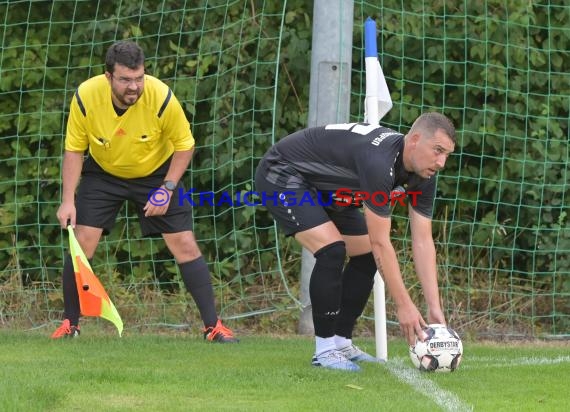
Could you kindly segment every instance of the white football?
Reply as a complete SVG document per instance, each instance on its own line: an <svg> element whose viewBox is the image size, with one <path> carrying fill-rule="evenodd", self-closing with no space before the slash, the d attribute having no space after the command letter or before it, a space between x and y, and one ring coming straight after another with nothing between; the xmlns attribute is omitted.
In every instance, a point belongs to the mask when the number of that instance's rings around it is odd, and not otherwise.
<svg viewBox="0 0 570 412"><path fill-rule="evenodd" d="M417 339L414 346L410 346L409 351L410 357L415 367L422 371L451 372L455 370L459 367L463 353L463 347L462 342L458 334L448 326L440 324L430 324L423 330L428 335L424 343Z"/></svg>

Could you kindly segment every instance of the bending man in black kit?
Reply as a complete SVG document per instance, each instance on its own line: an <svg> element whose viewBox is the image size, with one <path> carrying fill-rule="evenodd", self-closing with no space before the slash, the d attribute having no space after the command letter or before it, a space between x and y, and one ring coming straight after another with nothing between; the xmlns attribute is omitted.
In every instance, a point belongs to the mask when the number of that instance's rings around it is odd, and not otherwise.
<svg viewBox="0 0 570 412"><path fill-rule="evenodd" d="M395 251L390 239L391 205L380 193L390 195L397 187L414 194L413 202L408 202L414 264L428 308L428 323L445 323L445 318L441 308L431 219L436 187L435 175L442 168L455 146L455 129L449 118L437 113L426 113L418 117L406 135L382 126L356 123L335 124L298 131L282 139L270 148L259 164L255 175L256 189L259 193L276 195L264 202L281 229L314 255L316 260L310 282L310 293L316 342L312 365L327 368L354 371L359 370L358 361L378 362L375 358L361 350L352 343L352 333L358 317L362 314L371 292L376 270L381 273L397 309L397 315L402 333L410 345L415 343L416 336L423 340L426 322L410 297L404 284ZM358 194L348 206L338 201L329 202L324 194L341 194L344 201L348 193Z"/></svg>

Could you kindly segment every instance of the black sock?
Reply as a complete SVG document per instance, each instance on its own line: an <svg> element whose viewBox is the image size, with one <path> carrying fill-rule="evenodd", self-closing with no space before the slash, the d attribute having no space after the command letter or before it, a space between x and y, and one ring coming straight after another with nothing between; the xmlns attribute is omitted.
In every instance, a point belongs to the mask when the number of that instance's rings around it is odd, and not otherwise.
<svg viewBox="0 0 570 412"><path fill-rule="evenodd" d="M209 271L204 256L198 258L189 262L179 264L180 273L187 289L192 296L198 308L205 327L215 326L217 322L218 318L215 306L214 294Z"/></svg>
<svg viewBox="0 0 570 412"><path fill-rule="evenodd" d="M372 289L374 280L374 276L377 270L375 261L372 253L351 257L346 266L343 273L343 283L341 309L336 322L335 334L350 339L355 325L358 318L362 313L370 296Z"/></svg>
<svg viewBox="0 0 570 412"><path fill-rule="evenodd" d="M340 308L342 288L342 271L346 255L345 243L342 241L336 241L318 250L314 255L316 261L311 276L309 287L310 297L312 306L313 320L315 335L319 337L333 337L335 329L335 324Z"/></svg>
<svg viewBox="0 0 570 412"><path fill-rule="evenodd" d="M62 278L62 284L64 304L64 318L69 320L71 325L77 326L79 324L80 310L79 296L78 295L75 276L72 259L70 254L65 254Z"/></svg>

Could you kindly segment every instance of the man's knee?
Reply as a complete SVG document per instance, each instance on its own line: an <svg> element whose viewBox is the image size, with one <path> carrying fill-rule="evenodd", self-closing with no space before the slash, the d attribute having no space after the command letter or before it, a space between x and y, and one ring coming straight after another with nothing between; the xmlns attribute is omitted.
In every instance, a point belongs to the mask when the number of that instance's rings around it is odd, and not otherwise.
<svg viewBox="0 0 570 412"><path fill-rule="evenodd" d="M103 229L88 226L78 225L75 228L74 233L77 240L87 258L92 258L94 254L100 240L103 230Z"/></svg>
<svg viewBox="0 0 570 412"><path fill-rule="evenodd" d="M163 236L169 249L177 261L178 262L186 262L191 261L201 256L201 252L192 231L184 231L184 232L165 234Z"/></svg>
<svg viewBox="0 0 570 412"><path fill-rule="evenodd" d="M314 256L317 262L316 263L323 266L334 268L338 267L343 268L346 257L346 246L344 241L336 241L325 246L315 252Z"/></svg>
<svg viewBox="0 0 570 412"><path fill-rule="evenodd" d="M336 241L318 250L314 255L316 261L311 276L310 285L310 292L315 293L315 288L325 290L327 289L334 290L341 287L342 281L342 274L346 256L346 247L344 241Z"/></svg>
<svg viewBox="0 0 570 412"><path fill-rule="evenodd" d="M372 280L377 270L376 263L372 252L370 252L365 254L357 256L352 256L347 264L347 267L350 267L355 271L367 276Z"/></svg>

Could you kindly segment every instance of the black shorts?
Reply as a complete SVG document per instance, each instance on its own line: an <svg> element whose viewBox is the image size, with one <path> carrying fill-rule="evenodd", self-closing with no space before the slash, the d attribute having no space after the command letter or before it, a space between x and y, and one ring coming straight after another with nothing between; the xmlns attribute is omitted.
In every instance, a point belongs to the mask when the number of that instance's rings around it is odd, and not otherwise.
<svg viewBox="0 0 570 412"><path fill-rule="evenodd" d="M308 184L298 189L288 189L269 182L265 178L265 173L258 167L255 178L256 191L260 196L262 205L267 208L278 225L284 232L286 236L291 236L297 233L313 228L329 221L333 222L342 235L353 236L366 235L368 231L362 209L352 206L339 206L332 202L329 195L318 192L315 188Z"/></svg>
<svg viewBox="0 0 570 412"><path fill-rule="evenodd" d="M103 234L108 234L114 226L117 216L126 199L132 203L136 209L143 236L154 236L164 233L175 233L192 230L192 214L191 203L184 201L179 201L179 190L181 183L174 191L166 214L162 216L145 217L143 208L149 200L150 194L162 185L170 164L170 159L168 160L149 176L140 178L126 179L113 176L102 169L92 158L88 157L84 163L75 202L77 213L76 224L95 227L103 229Z"/></svg>

